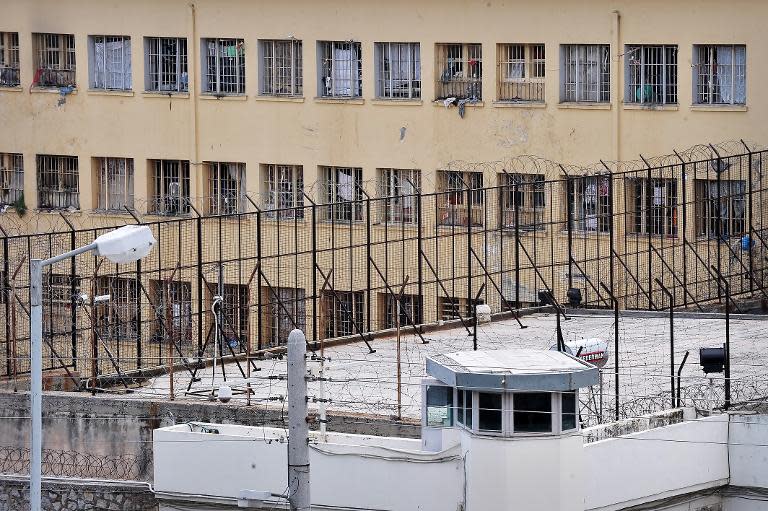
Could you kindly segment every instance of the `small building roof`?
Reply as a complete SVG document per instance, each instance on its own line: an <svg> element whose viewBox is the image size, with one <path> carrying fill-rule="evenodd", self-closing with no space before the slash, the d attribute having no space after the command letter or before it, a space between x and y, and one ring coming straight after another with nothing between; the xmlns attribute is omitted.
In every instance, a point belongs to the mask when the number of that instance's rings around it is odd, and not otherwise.
<svg viewBox="0 0 768 511"><path fill-rule="evenodd" d="M567 391L597 384L599 377L597 368L568 354L550 350L516 349L512 350L464 351L431 356L426 358L426 370L428 374L449 386L477 390L510 390Z"/></svg>

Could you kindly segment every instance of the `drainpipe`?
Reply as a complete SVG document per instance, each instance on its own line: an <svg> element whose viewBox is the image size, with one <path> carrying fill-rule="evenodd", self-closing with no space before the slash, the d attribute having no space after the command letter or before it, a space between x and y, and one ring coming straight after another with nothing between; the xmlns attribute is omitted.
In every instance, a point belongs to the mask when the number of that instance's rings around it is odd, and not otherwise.
<svg viewBox="0 0 768 511"><path fill-rule="evenodd" d="M614 161L621 161L621 139L620 135L621 119L621 112L623 108L621 91L623 90L622 56L622 51L620 31L621 25L621 16L619 10L615 10L611 12L613 16L612 23L613 40L612 43L612 50L616 56L615 62L611 62L612 85L611 89L612 117L613 146L612 151Z"/></svg>
<svg viewBox="0 0 768 511"><path fill-rule="evenodd" d="M188 59L188 91L191 101L192 108L191 115L191 123L192 127L191 134L192 152L190 166L190 173L195 172L190 177L195 186L194 195L190 192L190 201L196 196L201 198L204 184L199 157L199 138L198 115L199 98L197 92L197 66L199 62L199 43L197 35L196 20L196 7L194 3L189 4L191 15L191 36L189 44L187 45ZM197 206L199 209L199 202Z"/></svg>

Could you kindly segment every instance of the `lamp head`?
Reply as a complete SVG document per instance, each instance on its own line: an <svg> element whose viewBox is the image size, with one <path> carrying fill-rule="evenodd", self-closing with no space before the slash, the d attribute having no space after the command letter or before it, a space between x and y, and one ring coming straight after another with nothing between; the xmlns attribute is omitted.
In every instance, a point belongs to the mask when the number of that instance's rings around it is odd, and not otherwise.
<svg viewBox="0 0 768 511"><path fill-rule="evenodd" d="M118 264L123 264L133 262L147 256L151 251L156 241L149 227L142 225L127 225L106 233L98 237L95 241L96 248L95 250L98 255L106 257L111 261Z"/></svg>

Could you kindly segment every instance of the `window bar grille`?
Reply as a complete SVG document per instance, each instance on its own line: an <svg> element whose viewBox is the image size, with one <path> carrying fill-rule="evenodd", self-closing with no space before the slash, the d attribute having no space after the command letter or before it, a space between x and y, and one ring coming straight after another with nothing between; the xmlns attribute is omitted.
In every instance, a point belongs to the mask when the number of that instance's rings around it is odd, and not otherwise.
<svg viewBox="0 0 768 511"><path fill-rule="evenodd" d="M188 92L187 38L163 38L153 37L147 38L148 56L149 63L148 70L147 90L159 92Z"/></svg>
<svg viewBox="0 0 768 511"><path fill-rule="evenodd" d="M163 215L173 215L188 214L190 210L189 193L189 162L177 160L153 160L153 167L154 174L153 178L154 192L151 211L156 214Z"/></svg>
<svg viewBox="0 0 768 511"><path fill-rule="evenodd" d="M74 208L79 209L79 184L78 161L77 157L67 156L37 155L38 183L38 206L43 209L61 209Z"/></svg>
<svg viewBox="0 0 768 511"><path fill-rule="evenodd" d="M243 196L245 185L245 164L240 163L208 162L209 194L208 210L210 214L219 215L232 215L242 212Z"/></svg>
<svg viewBox="0 0 768 511"><path fill-rule="evenodd" d="M450 97L462 99L482 100L482 46L478 44L437 44L438 68L442 70L437 77L436 99L444 99Z"/></svg>
<svg viewBox="0 0 768 511"><path fill-rule="evenodd" d="M416 200L415 195L417 191L414 187L420 187L420 171L413 169L380 169L381 179L381 190L380 194L384 199L384 215L381 221L411 224L416 222Z"/></svg>
<svg viewBox="0 0 768 511"><path fill-rule="evenodd" d="M563 50L564 59L563 74L563 90L562 101L567 102L610 102L610 51L608 45L564 45Z"/></svg>
<svg viewBox="0 0 768 511"><path fill-rule="evenodd" d="M321 66L319 79L320 97L360 97L362 93L362 63L361 46L359 42L326 41L320 42Z"/></svg>
<svg viewBox="0 0 768 511"><path fill-rule="evenodd" d="M18 33L12 32L0 32L0 86L5 87L14 87L19 86L20 82L19 71L19 38Z"/></svg>
<svg viewBox="0 0 768 511"><path fill-rule="evenodd" d="M544 79L545 75L544 44L504 44L499 46L498 96L499 101L544 102Z"/></svg>
<svg viewBox="0 0 768 511"><path fill-rule="evenodd" d="M131 46L129 37L117 36L105 36L92 36L90 46L94 63L91 80L91 85L94 89L117 90L131 90Z"/></svg>
<svg viewBox="0 0 768 511"><path fill-rule="evenodd" d="M99 158L99 174L98 185L99 189L98 202L98 209L113 211L124 211L125 205L132 209L134 205L134 178L133 159L127 158Z"/></svg>
<svg viewBox="0 0 768 511"><path fill-rule="evenodd" d="M421 97L420 58L420 43L376 43L376 57L378 62L377 79L377 97L391 99L416 99Z"/></svg>
<svg viewBox="0 0 768 511"><path fill-rule="evenodd" d="M303 176L303 167L298 165L279 165L271 164L264 167L264 181L267 189L264 200L267 217L283 220L304 219Z"/></svg>
<svg viewBox="0 0 768 511"><path fill-rule="evenodd" d="M74 35L68 34L35 34L35 39L38 61L35 76L33 80L34 85L42 87L62 87L75 85L75 42Z"/></svg>
<svg viewBox="0 0 768 511"><path fill-rule="evenodd" d="M261 94L265 95L288 96L299 96L303 95L302 50L302 41L296 40L262 40L261 44L263 59L263 74Z"/></svg>
<svg viewBox="0 0 768 511"><path fill-rule="evenodd" d="M0 153L0 205L12 205L22 198L24 191L23 160L23 156L19 154Z"/></svg>
<svg viewBox="0 0 768 511"><path fill-rule="evenodd" d="M205 83L203 84L205 92L220 94L245 94L245 66L244 43L242 39L205 39L204 44L205 64Z"/></svg>
<svg viewBox="0 0 768 511"><path fill-rule="evenodd" d="M325 198L328 211L326 219L331 221L346 222L358 222L363 220L362 190L361 186L362 180L362 169L350 167L322 167L325 180Z"/></svg>

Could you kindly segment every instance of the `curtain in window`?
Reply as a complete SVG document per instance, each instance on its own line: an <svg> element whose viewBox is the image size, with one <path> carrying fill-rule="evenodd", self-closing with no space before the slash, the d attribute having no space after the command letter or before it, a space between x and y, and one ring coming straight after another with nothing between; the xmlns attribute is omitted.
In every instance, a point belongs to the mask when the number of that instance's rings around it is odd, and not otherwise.
<svg viewBox="0 0 768 511"><path fill-rule="evenodd" d="M337 198L341 200L349 201L353 200L353 196L354 180L351 169L349 170L339 170L337 174Z"/></svg>
<svg viewBox="0 0 768 511"><path fill-rule="evenodd" d="M734 88L734 103L741 104L746 104L746 47L734 47L734 67L735 65L734 74L735 79Z"/></svg>
<svg viewBox="0 0 768 511"><path fill-rule="evenodd" d="M716 49L716 64L717 82L720 94L720 102L725 103L731 103L733 98L732 85L733 57L732 52L732 47L728 46L718 46Z"/></svg>
<svg viewBox="0 0 768 511"><path fill-rule="evenodd" d="M333 49L334 55L333 74L332 78L333 84L333 95L344 96L357 96L359 92L358 82L359 62L356 49L354 47L350 49L338 48Z"/></svg>

